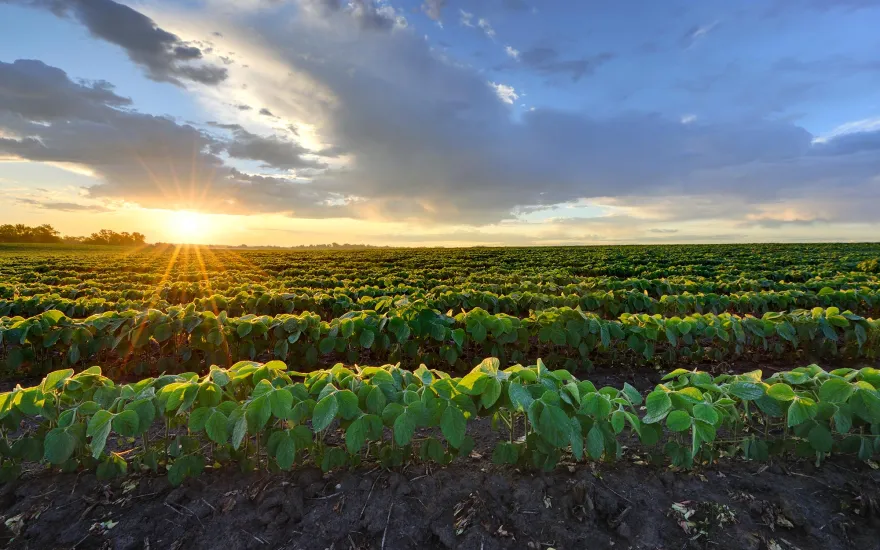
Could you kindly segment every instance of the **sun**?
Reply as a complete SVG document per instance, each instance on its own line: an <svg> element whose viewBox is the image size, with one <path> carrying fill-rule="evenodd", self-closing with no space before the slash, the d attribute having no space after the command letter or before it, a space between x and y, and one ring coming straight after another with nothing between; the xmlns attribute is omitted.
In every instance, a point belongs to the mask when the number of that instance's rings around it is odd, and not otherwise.
<svg viewBox="0 0 880 550"><path fill-rule="evenodd" d="M206 215L183 210L173 212L170 228L176 241L182 244L201 243L209 235L210 226Z"/></svg>

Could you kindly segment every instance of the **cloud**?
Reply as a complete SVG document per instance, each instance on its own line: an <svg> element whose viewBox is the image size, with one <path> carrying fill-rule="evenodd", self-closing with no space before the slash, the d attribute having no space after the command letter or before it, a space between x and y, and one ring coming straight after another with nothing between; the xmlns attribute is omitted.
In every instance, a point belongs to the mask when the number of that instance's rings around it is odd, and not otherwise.
<svg viewBox="0 0 880 550"><path fill-rule="evenodd" d="M65 202L46 202L25 198L16 198L17 202L34 206L47 210L52 210L68 212L83 212L104 213L113 211L112 209L99 205L86 205L77 203Z"/></svg>
<svg viewBox="0 0 880 550"><path fill-rule="evenodd" d="M582 239L587 235L678 240L701 234L715 237L747 234L751 227L776 221L826 219L830 222L873 223L880 221L880 158L876 131L849 132L815 144L813 134L786 119L755 117L709 117L700 105L677 107L670 116L651 112L536 108L532 111L513 110L498 97L502 84L488 85L485 74L430 47L421 34L397 24L384 32L364 28L351 6L318 12L303 3L277 5L278 13L219 15L213 20L193 11L191 26L222 30L226 44L251 66L230 65L229 79L218 87L198 91L206 101L213 98L224 120L240 121L243 126L202 130L167 119L139 113L107 83L74 83L62 72L34 61L0 65L0 112L0 155L85 165L97 173L101 183L88 189L88 196L113 198L144 204L244 213L291 212L300 217L341 217L409 223L425 234L430 227L503 225L557 205L576 207L590 201L616 214L592 221L550 222L559 232L530 237L541 241ZM582 79L608 59L564 57L553 48L521 51L519 66L550 77ZM246 173L237 159L256 161L273 168L307 172L308 179ZM265 106L277 119L239 112L234 105ZM294 142L271 133L279 131L292 124L299 131ZM681 114L686 108L700 111L700 120L682 125ZM249 116L258 119L259 131L244 128ZM658 226L678 230L674 235L650 232ZM326 168L302 167L308 161L326 162ZM261 42L253 43L253 29L260 29ZM174 28L188 27L183 19Z"/></svg>
<svg viewBox="0 0 880 550"><path fill-rule="evenodd" d="M515 60L519 59L520 52L516 49L508 45L506 46L505 47L505 53L510 57Z"/></svg>
<svg viewBox="0 0 880 550"><path fill-rule="evenodd" d="M230 157L259 161L263 162L263 167L284 170L307 168L315 169L324 167L325 165L316 161L303 158L303 156L312 152L298 144L277 136L264 137L249 132L237 125L217 125L232 130L234 139L221 146Z"/></svg>
<svg viewBox="0 0 880 550"><path fill-rule="evenodd" d="M683 47L688 48L692 47L696 42L704 38L718 26L719 22L714 20L712 23L700 25L696 25L692 27L681 37L680 41Z"/></svg>
<svg viewBox="0 0 880 550"><path fill-rule="evenodd" d="M7 0L18 4L47 9L59 17L68 17L80 22L93 36L122 47L130 59L145 70L147 76L152 80L182 85L184 80L209 85L216 85L227 78L227 69L200 61L203 55L202 49L183 41L177 36L157 26L154 21L128 6L109 0Z"/></svg>
<svg viewBox="0 0 880 550"><path fill-rule="evenodd" d="M496 33L495 31L487 19L481 17L478 21L477 25L484 33L487 37L493 40L495 39Z"/></svg>
<svg viewBox="0 0 880 550"><path fill-rule="evenodd" d="M431 19L438 22L442 21L442 11L448 1L445 0L424 0L421 7L422 11Z"/></svg>
<svg viewBox="0 0 880 550"><path fill-rule="evenodd" d="M648 229L648 232L660 234L674 234L679 232L679 230L675 229L653 228L652 229Z"/></svg>
<svg viewBox="0 0 880 550"><path fill-rule="evenodd" d="M310 167L315 163L301 159L306 150L297 145L274 137L265 138L232 127L234 140L226 141L166 118L139 113L130 109L130 101L117 95L109 83L72 82L62 70L31 60L19 60L13 63L0 63L0 135L9 136L0 138L0 157L84 167L98 176L98 183L86 189L88 197L120 199L150 207L173 207L235 213L272 212L294 212L309 215L329 215L344 208L331 205L339 196L302 183L283 178L270 178L242 173L227 166L218 153L225 152L231 156L254 159L279 168Z"/></svg>
<svg viewBox="0 0 880 550"><path fill-rule="evenodd" d="M490 82L490 86L494 89L499 98L505 103L512 104L520 97L512 86Z"/></svg>
<svg viewBox="0 0 880 550"><path fill-rule="evenodd" d="M582 78L591 74L601 65L611 60L614 56L609 53L604 53L572 59L562 60L555 48L545 47L536 47L519 53L519 59L523 65L541 75L551 77L559 75L567 75L573 82L577 82Z"/></svg>
<svg viewBox="0 0 880 550"><path fill-rule="evenodd" d="M474 14L466 11L460 8L459 13L460 17L459 20L461 25L468 27L473 27L474 25L472 21L474 16Z"/></svg>

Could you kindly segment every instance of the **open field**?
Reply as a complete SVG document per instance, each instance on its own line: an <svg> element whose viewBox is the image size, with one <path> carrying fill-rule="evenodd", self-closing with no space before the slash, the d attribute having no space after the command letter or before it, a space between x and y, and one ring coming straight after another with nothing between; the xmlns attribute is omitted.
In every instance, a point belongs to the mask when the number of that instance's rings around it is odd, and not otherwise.
<svg viewBox="0 0 880 550"><path fill-rule="evenodd" d="M154 547L422 548L740 547L777 549L871 547L880 523L880 480L874 460L880 452L880 279L879 244L826 244L317 251L65 245L0 245L0 368L6 393L0 395L1 512L11 547L143 548Z"/></svg>

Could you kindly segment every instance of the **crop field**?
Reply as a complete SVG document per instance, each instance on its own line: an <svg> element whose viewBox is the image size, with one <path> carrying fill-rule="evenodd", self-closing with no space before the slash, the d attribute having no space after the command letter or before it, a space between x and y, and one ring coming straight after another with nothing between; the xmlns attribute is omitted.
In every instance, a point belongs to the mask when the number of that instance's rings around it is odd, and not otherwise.
<svg viewBox="0 0 880 550"><path fill-rule="evenodd" d="M880 360L880 244L718 245L537 248L288 250L176 246L0 245L0 469L4 539L11 547L144 548L188 547L319 548L763 548L776 549L875 547L880 526Z"/></svg>

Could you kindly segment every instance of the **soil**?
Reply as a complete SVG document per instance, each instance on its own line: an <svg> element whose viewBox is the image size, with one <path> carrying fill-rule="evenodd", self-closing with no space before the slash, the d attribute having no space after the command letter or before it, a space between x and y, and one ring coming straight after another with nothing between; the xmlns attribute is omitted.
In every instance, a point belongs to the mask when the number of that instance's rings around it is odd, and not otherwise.
<svg viewBox="0 0 880 550"><path fill-rule="evenodd" d="M834 456L817 468L811 461L789 460L761 463L730 459L690 472L655 465L635 443L614 463L563 463L549 474L493 465L489 457L499 434L482 418L468 427L476 442L474 454L447 467L412 465L392 471L369 465L325 474L312 467L300 467L289 473L243 473L229 468L210 470L174 489L164 476L138 474L110 482L99 482L92 473L58 474L42 469L25 473L19 480L0 487L0 546L19 549L175 549L184 548L387 549L408 548L515 549L634 548L638 549L735 548L762 550L877 548L880 537L880 472L875 464ZM617 368L578 374L600 386L630 383L643 392L651 389L660 379L660 371ZM701 367L716 373L764 368L767 376L776 366L739 363Z"/></svg>
<svg viewBox="0 0 880 550"><path fill-rule="evenodd" d="M520 471L490 464L482 431L477 429L478 450L468 458L445 468L406 467L395 472L376 468L324 473L314 468L300 468L286 474L248 474L227 470L210 471L173 489L164 476L134 476L104 484L90 474L33 473L0 489L0 513L5 524L0 542L9 548L110 548L114 549L171 548L268 548L307 549L456 548L471 549L518 548L702 548L801 549L876 548L880 529L880 472L863 463L842 458L830 459L817 468L809 462L756 463L728 460L702 470L687 472L652 466L630 453L615 464L563 464L551 473ZM695 526L687 531L673 507L675 503Z"/></svg>

